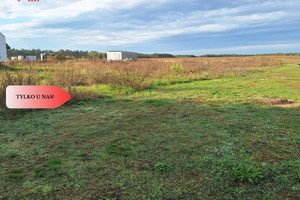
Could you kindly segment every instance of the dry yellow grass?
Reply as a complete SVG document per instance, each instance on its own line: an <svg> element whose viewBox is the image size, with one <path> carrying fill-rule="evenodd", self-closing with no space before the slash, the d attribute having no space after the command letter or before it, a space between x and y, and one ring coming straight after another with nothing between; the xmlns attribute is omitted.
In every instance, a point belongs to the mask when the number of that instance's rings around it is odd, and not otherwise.
<svg viewBox="0 0 300 200"><path fill-rule="evenodd" d="M240 73L246 70L252 70L270 67L278 66L284 63L298 63L300 60L300 56L250 56L248 57L208 57L186 58L161 58L143 59L133 62L109 62L99 59L79 59L63 61L34 62L30 63L25 61L21 62L12 61L7 64L10 66L21 67L30 65L32 69L37 68L42 68L47 72L51 71L71 69L90 74L95 72L99 73L114 72L128 72L142 74L162 75L170 70L170 66L174 63L181 64L185 70L185 74L190 73L208 72L218 75L240 75Z"/></svg>
<svg viewBox="0 0 300 200"><path fill-rule="evenodd" d="M130 88L135 91L151 88L156 80L168 81L171 83L201 79L214 78L220 76L244 76L262 70L268 69L273 67L280 66L285 63L299 63L300 56L249 56L247 57L207 57L185 58L166 58L142 59L132 62L110 62L100 59L78 59L62 61L40 61L32 62L24 61L20 62L10 61L6 63L7 67L0 69L0 83L2 100L7 85L26 85L30 84L57 85L61 87L67 88L78 96L80 100L80 93L75 91L77 86L91 86L101 84L107 84L113 86ZM174 63L182 66L184 70L173 70L169 67ZM90 91L81 96L91 95Z"/></svg>

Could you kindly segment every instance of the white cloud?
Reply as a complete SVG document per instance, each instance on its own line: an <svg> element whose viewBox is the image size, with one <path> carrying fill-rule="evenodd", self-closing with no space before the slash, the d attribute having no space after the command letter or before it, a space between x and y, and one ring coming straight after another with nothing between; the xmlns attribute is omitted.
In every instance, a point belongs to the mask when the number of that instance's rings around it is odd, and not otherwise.
<svg viewBox="0 0 300 200"><path fill-rule="evenodd" d="M130 9L135 7L141 4L151 4L147 0L90 0L69 1L50 0L40 0L40 2L27 2L27 0L24 0L20 2L16 0L2 0L0 7L0 18L7 19L13 19L23 17L31 17L35 19L56 19L56 20L73 17L96 10L100 12L106 10ZM165 0L152 0L151 3L152 4L156 4L165 2Z"/></svg>
<svg viewBox="0 0 300 200"><path fill-rule="evenodd" d="M280 53L292 49L296 48L300 46L300 41L296 41L298 42L292 44L288 43L269 44L251 45L241 46L237 46L222 48L207 48L190 50L172 51L169 53L178 54L197 54L195 55L204 54L229 54L234 53L239 54L244 51L248 52L252 50L259 51L264 51L276 53Z"/></svg>
<svg viewBox="0 0 300 200"><path fill-rule="evenodd" d="M66 48L77 46L101 45L110 47L134 44L141 44L144 42L151 41L173 36L180 35L211 33L217 33L248 28L258 29L270 25L279 26L290 21L296 21L300 19L300 4L295 0L274 0L270 1L244 0L245 4L237 7L226 7L207 10L195 10L188 12L181 12L177 14L169 10L161 11L157 16L150 20L147 19L148 9L153 10L161 5L170 4L178 2L180 0L154 0L150 1L146 0L90 0L70 1L42 0L38 3L24 1L19 3L15 0L1 0L5 2L0 4L0 20L7 20L6 24L0 26L0 31L6 34L11 41L18 41L26 39L46 38L50 38L54 41L59 41L64 40ZM54 25L62 22L83 23L89 23L93 20L101 23L101 25L79 29L67 25L63 27ZM137 19L130 18L133 12L140 9L145 9L145 18ZM8 19L15 19L15 21L26 19L25 22L18 22L10 23ZM127 13L128 16L124 17L120 13ZM44 24L52 24L53 26L48 26ZM134 19L134 25L131 23Z"/></svg>

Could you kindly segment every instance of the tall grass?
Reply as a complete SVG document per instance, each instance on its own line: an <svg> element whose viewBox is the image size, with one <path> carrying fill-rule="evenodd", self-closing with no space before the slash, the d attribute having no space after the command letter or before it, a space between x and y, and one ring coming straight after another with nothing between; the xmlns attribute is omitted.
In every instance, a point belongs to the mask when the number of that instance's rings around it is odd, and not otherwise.
<svg viewBox="0 0 300 200"><path fill-rule="evenodd" d="M20 72L14 73L12 73L8 71L4 71L6 72L0 74L0 106L4 106L5 104L5 99L6 87L10 85L40 85L41 81L40 76L38 72L34 70L25 70Z"/></svg>
<svg viewBox="0 0 300 200"><path fill-rule="evenodd" d="M11 61L7 62L5 67L0 67L0 104L5 106L5 88L9 85L57 85L67 90L71 93L78 99L94 96L91 90L84 91L75 89L79 86L87 86L84 88L90 88L94 85L105 84L115 87L126 87L136 91L150 88L157 83L165 83L169 81L170 83L183 82L187 80L206 79L221 76L244 76L254 72L280 66L284 63L298 63L300 56L251 56L249 57L210 57L188 58L169 58L147 59L140 59L134 62L109 62L99 59L80 59L61 61L38 61L34 62L22 61L21 62Z"/></svg>

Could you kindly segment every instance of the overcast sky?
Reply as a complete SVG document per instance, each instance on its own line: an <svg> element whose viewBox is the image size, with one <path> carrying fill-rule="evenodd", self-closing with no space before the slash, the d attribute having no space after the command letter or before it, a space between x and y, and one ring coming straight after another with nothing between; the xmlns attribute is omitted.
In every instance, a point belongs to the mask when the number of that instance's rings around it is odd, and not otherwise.
<svg viewBox="0 0 300 200"><path fill-rule="evenodd" d="M180 54L192 54L196 55L209 54L238 53L236 54L259 53L294 52L300 52L300 0L231 0L227 1L221 0L86 0L39 0L39 2L29 2L25 0L1 0L0 7L0 31L6 36L7 42L11 47L19 49L23 48L28 49L36 48L43 49L50 49L95 50L103 52L109 50L125 50L146 53L155 53L153 52Z"/></svg>

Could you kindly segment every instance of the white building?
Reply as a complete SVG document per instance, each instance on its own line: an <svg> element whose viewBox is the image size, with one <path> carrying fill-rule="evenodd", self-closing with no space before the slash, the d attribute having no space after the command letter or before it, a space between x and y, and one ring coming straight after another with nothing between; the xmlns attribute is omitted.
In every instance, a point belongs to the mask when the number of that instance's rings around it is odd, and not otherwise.
<svg viewBox="0 0 300 200"><path fill-rule="evenodd" d="M53 53L41 53L41 60L47 60L47 57L50 56L55 56L55 54Z"/></svg>
<svg viewBox="0 0 300 200"><path fill-rule="evenodd" d="M19 61L24 60L24 56L20 55L19 54L18 59Z"/></svg>
<svg viewBox="0 0 300 200"><path fill-rule="evenodd" d="M0 62L6 62L7 60L7 48L5 36L0 32Z"/></svg>
<svg viewBox="0 0 300 200"><path fill-rule="evenodd" d="M138 56L138 54L134 52L120 51L108 51L107 54L107 61L128 61L137 60Z"/></svg>
<svg viewBox="0 0 300 200"><path fill-rule="evenodd" d="M26 58L25 59L29 61L36 61L37 59L37 57L35 56L26 56Z"/></svg>

